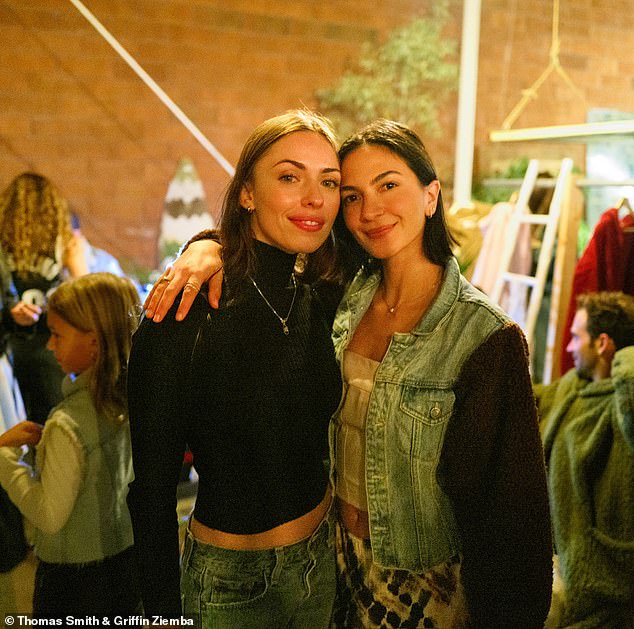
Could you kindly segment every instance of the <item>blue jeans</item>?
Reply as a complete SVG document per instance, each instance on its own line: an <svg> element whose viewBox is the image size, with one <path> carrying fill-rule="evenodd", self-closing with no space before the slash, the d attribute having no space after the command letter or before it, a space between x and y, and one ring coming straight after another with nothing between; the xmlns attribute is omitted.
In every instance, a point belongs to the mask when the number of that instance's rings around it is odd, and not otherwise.
<svg viewBox="0 0 634 629"><path fill-rule="evenodd" d="M182 560L181 587L184 617L195 619L195 626L208 629L328 629L330 622L336 587L334 536L334 517L331 511L309 538L291 545L258 551L239 551L221 548L197 541L188 530Z"/></svg>

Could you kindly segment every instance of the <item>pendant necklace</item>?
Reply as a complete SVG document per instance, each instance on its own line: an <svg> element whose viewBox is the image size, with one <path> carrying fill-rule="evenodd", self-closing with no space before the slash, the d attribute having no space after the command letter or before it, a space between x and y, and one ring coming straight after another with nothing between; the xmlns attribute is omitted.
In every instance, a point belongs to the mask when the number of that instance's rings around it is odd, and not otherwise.
<svg viewBox="0 0 634 629"><path fill-rule="evenodd" d="M291 278L294 288L293 297L286 317L281 317L262 292L253 278L250 275L249 277L257 291L269 308L281 323L284 334L288 336L289 334L289 329L287 323L293 308L297 291L297 284L295 276L295 273L291 273Z"/></svg>
<svg viewBox="0 0 634 629"><path fill-rule="evenodd" d="M380 296L387 309L388 313L391 315L395 315L398 308L402 306L411 304L416 303L420 301L425 298L428 298L430 294L433 296L439 284L439 280L437 280L431 285L431 290L428 294L427 292L413 299L407 300L390 306L385 297L385 287L383 284Z"/></svg>

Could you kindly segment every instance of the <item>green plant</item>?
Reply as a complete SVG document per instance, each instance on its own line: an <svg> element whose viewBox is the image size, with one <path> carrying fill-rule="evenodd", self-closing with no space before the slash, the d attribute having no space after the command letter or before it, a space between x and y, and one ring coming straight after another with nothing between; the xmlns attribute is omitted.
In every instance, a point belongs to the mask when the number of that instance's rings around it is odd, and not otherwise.
<svg viewBox="0 0 634 629"><path fill-rule="evenodd" d="M473 199L479 201L486 203L493 204L504 201L508 201L512 193L518 189L520 185L497 185L489 186L482 180L474 182L472 194ZM487 179L511 179L520 180L524 178L528 167L529 159L526 157L521 157L512 161L508 166L505 171L497 173Z"/></svg>
<svg viewBox="0 0 634 629"><path fill-rule="evenodd" d="M397 120L428 136L439 134L438 107L443 97L457 87L458 66L456 59L457 42L443 35L443 30L448 21L450 0L443 0L432 3L431 17L418 17L403 27L393 30L381 46L366 44L354 69L345 73L334 87L318 90L316 96L321 111L330 117L341 137L345 137L367 123L379 117Z"/></svg>

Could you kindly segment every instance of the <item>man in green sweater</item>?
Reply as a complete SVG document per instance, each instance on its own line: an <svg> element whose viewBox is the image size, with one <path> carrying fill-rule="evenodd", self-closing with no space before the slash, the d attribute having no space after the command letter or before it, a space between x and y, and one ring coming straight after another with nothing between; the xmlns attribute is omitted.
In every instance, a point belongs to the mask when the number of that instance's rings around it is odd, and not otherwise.
<svg viewBox="0 0 634 629"><path fill-rule="evenodd" d="M535 385L546 459L555 546L563 589L556 627L625 629L634 627L634 297L617 292L584 294L577 299L577 311L571 328L572 338L566 349L573 355L575 367L551 385Z"/></svg>

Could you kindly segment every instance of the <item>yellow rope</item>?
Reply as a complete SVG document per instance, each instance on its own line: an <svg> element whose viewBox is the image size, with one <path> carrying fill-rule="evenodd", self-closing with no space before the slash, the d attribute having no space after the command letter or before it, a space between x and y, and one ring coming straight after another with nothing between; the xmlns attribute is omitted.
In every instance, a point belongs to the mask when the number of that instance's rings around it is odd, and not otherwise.
<svg viewBox="0 0 634 629"><path fill-rule="evenodd" d="M522 97L519 102L515 105L502 124L502 129L506 130L510 129L529 102L536 99L540 88L551 73L555 71L581 100L585 105L585 98L582 92L576 87L571 79L560 64L559 57L560 46L559 31L559 0L553 0L553 14L551 44L549 55L550 59L550 63L534 83L528 88L522 90Z"/></svg>

